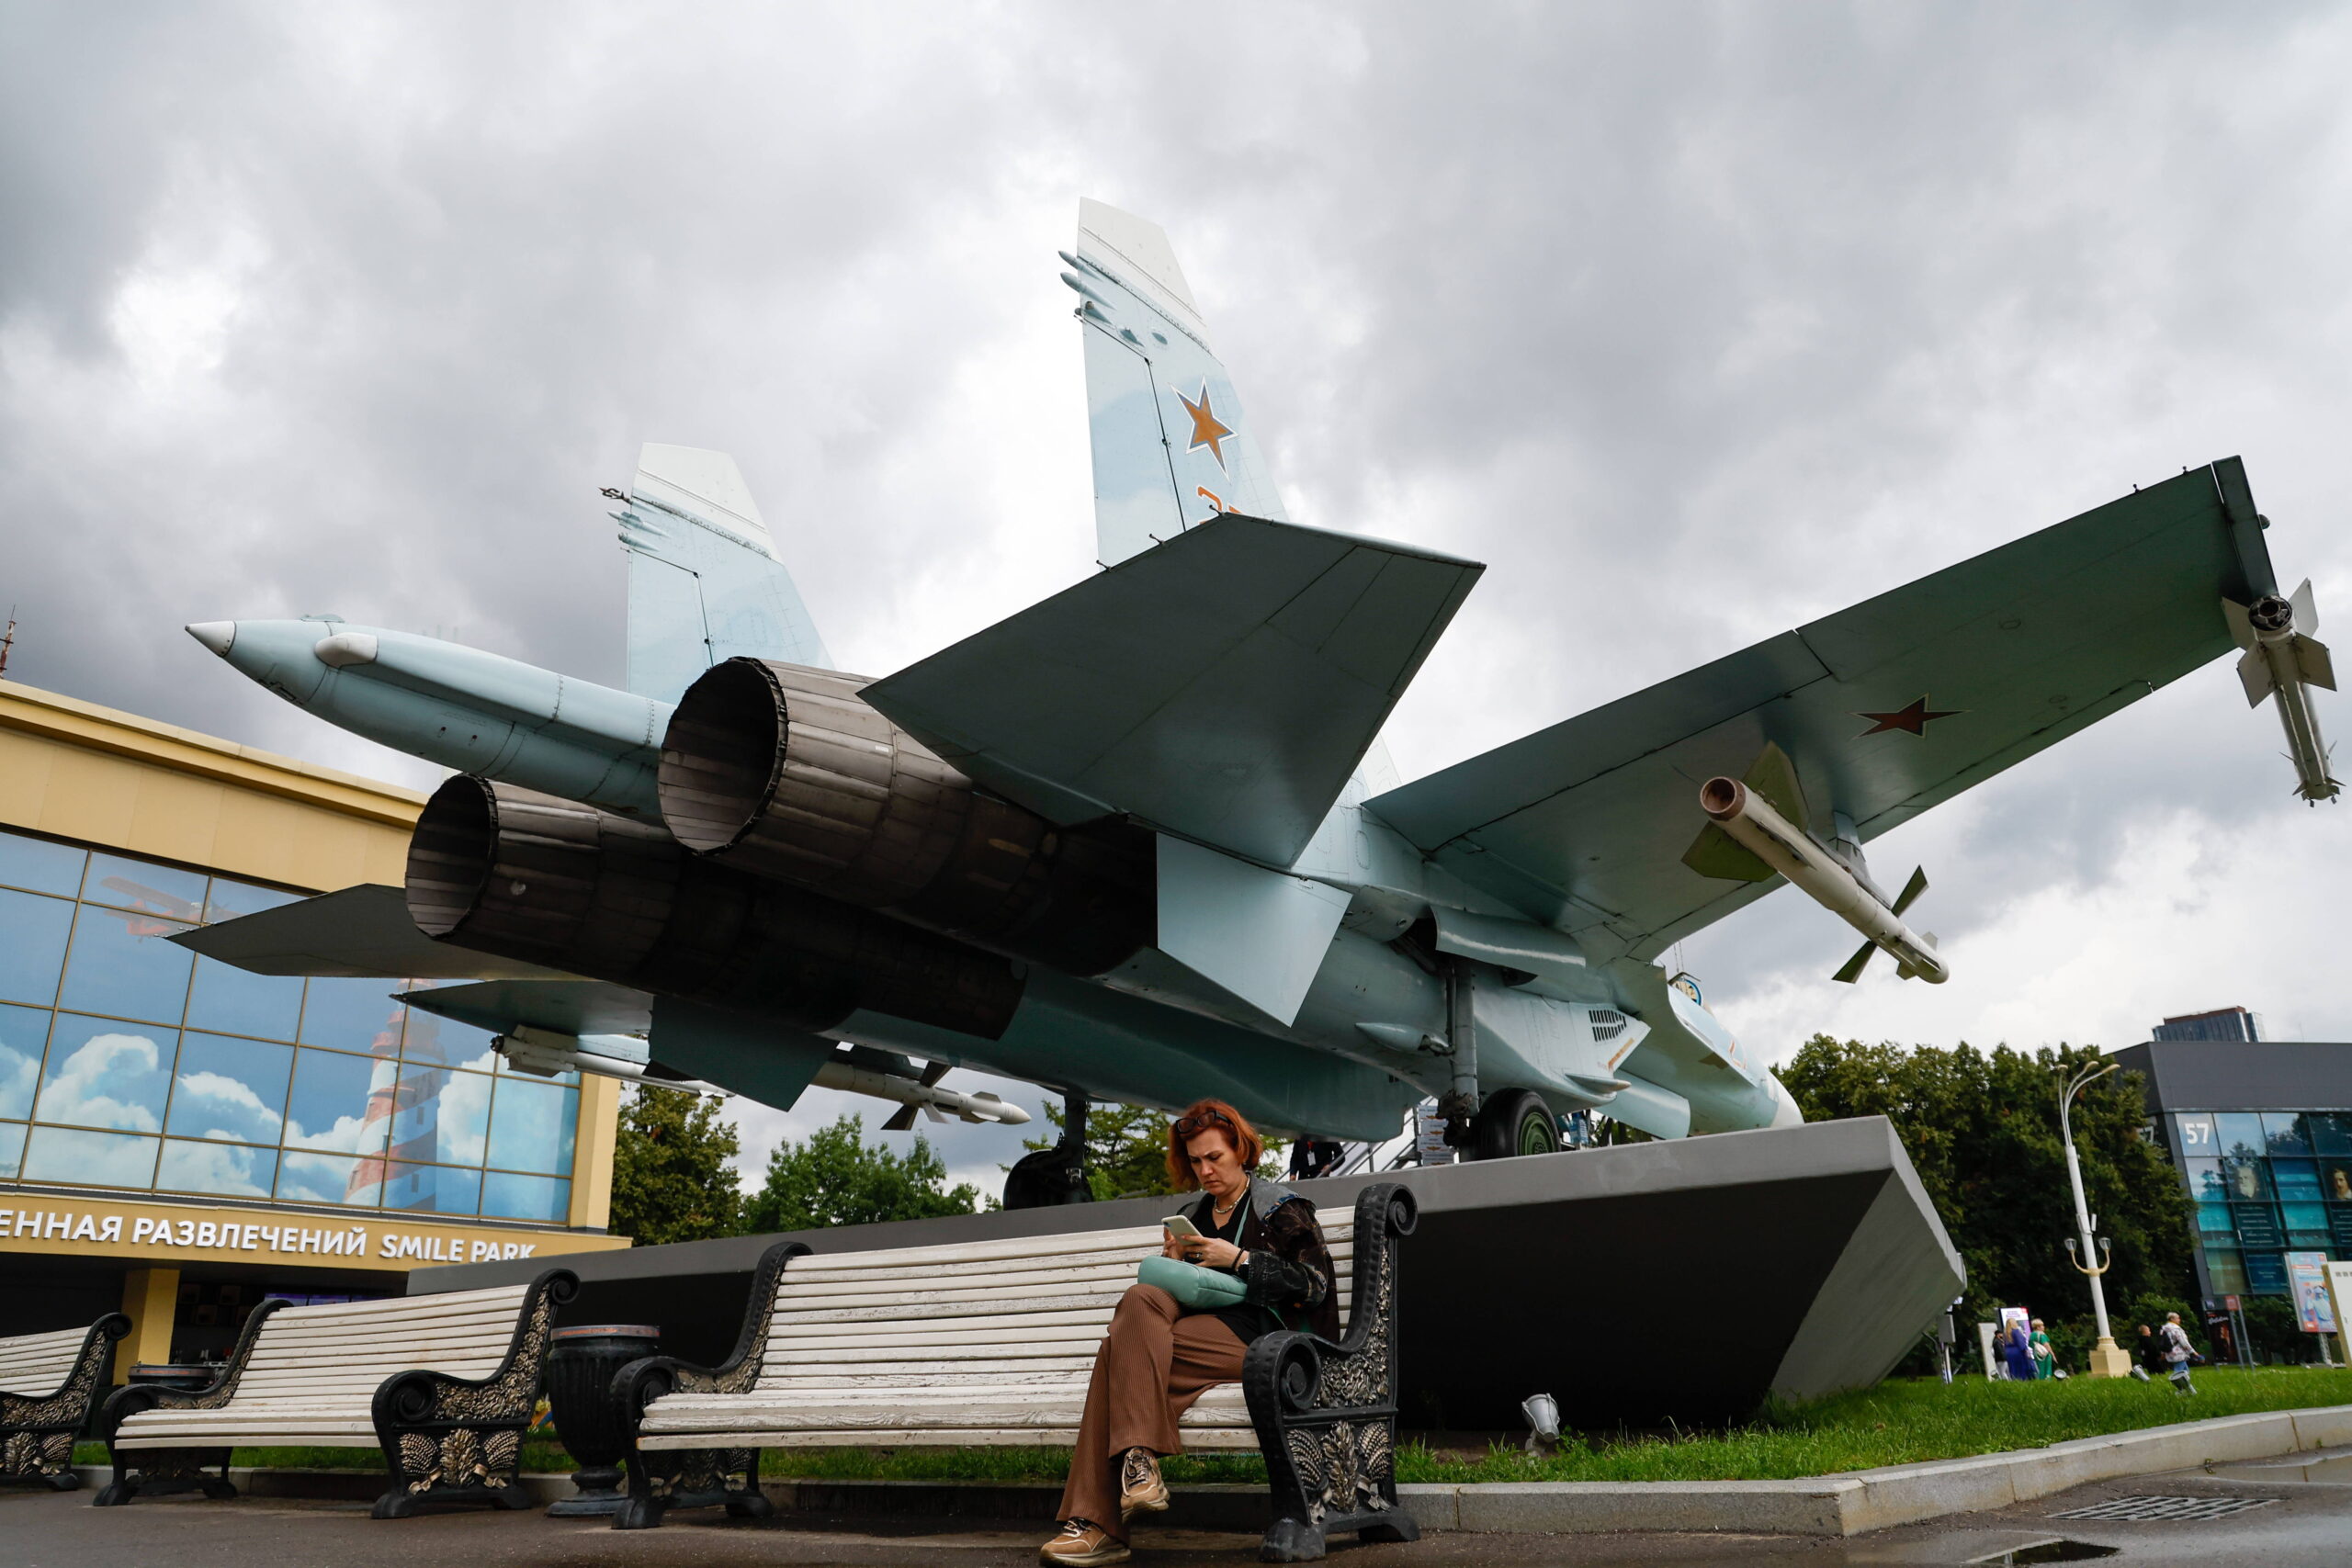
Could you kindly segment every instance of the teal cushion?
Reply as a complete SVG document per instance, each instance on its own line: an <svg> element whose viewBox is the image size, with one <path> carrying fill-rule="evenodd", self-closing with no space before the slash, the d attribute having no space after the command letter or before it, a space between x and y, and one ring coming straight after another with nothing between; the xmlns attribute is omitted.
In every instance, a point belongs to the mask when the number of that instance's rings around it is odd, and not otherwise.
<svg viewBox="0 0 2352 1568"><path fill-rule="evenodd" d="M1239 1304L1246 1294L1244 1281L1235 1275L1162 1257L1145 1258L1138 1267L1138 1282L1165 1289L1182 1306L1193 1310L1216 1310Z"/></svg>

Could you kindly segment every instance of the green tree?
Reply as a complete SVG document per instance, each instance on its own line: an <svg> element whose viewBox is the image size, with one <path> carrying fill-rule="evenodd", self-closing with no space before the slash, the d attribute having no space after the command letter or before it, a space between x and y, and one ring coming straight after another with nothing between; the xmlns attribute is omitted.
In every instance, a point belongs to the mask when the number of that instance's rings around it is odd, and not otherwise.
<svg viewBox="0 0 2352 1568"><path fill-rule="evenodd" d="M864 1143L862 1116L845 1115L801 1143L781 1142L770 1156L763 1188L750 1197L744 1213L747 1229L757 1234L974 1213L978 1206L978 1190L967 1182L946 1189L944 1163L925 1137L918 1134L907 1154Z"/></svg>
<svg viewBox="0 0 2352 1568"><path fill-rule="evenodd" d="M736 1126L718 1118L719 1101L693 1092L641 1086L630 1090L621 1106L616 1143L611 1229L646 1246L732 1235L739 1231L741 1194L729 1162L741 1148Z"/></svg>
<svg viewBox="0 0 2352 1568"><path fill-rule="evenodd" d="M1176 1191L1166 1168L1171 1115L1150 1108L1106 1102L1091 1102L1087 1118L1088 1172L1090 1187L1096 1201L1170 1194ZM1278 1181L1283 1171L1274 1145L1269 1144L1256 1168L1256 1175ZM1050 1102L1044 1106L1045 1116L1057 1134L1067 1123L1061 1105ZM1025 1150L1037 1151L1056 1146L1056 1135L1023 1141Z"/></svg>
<svg viewBox="0 0 2352 1568"><path fill-rule="evenodd" d="M1985 1054L1965 1043L1948 1049L1841 1042L1817 1034L1780 1074L1808 1120L1883 1114L1893 1122L1969 1272L1964 1321L1992 1318L1996 1305L2024 1304L2049 1319L2088 1317L2087 1289L2063 1246L2075 1227L2058 1123L2058 1090L2075 1069L2100 1058L2097 1049L2064 1045L2027 1053L2002 1046ZM2095 1082L2076 1099L2073 1122L2089 1207L2114 1249L2104 1292L2113 1307L2143 1298L2179 1299L2194 1295L2188 1200L2177 1173L2142 1134L2147 1116L2140 1074L2117 1073Z"/></svg>

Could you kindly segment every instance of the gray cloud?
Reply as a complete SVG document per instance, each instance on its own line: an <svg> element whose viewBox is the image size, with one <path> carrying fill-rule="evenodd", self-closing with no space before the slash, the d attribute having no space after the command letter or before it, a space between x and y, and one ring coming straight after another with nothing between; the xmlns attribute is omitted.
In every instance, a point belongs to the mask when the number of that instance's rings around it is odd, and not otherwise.
<svg viewBox="0 0 2352 1568"><path fill-rule="evenodd" d="M606 682L619 676L620 562L594 491L624 480L641 438L719 446L740 457L839 656L878 673L979 627L1089 570L1089 494L1076 344L1052 257L1086 193L1167 223L1301 520L1417 539L1493 563L1392 729L1408 774L1443 764L2213 457L2245 453L2282 567L2352 614L2352 555L2337 524L2347 381L2351 25L2333 7L2080 6L1019 8L957 20L912 7L9 7L0 41L23 70L0 111L0 468L22 680L317 760L420 782L428 772L278 705L180 636L185 620L318 611L443 634ZM1687 945L1724 1016L1775 1055L1809 1030L1980 1032L2085 945L2083 921L2176 908L2199 864L2222 901L2146 924L2130 956L2009 1031L2117 1038L2165 1011L2241 999L2343 1036L2352 998L2305 934L2329 926L2351 861L2343 814L2292 804L2272 724L2216 666L1884 842L1887 863L1928 858L1956 980L1924 1001L1887 978L1849 993L1820 981L1849 944L1834 923L1771 899ZM2276 940L2240 946L2215 925L2268 919Z"/></svg>

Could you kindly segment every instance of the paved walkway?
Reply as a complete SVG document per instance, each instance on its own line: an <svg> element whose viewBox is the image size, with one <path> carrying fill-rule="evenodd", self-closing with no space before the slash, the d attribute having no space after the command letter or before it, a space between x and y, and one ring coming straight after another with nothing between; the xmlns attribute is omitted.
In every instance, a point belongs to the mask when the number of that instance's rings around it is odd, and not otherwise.
<svg viewBox="0 0 2352 1568"><path fill-rule="evenodd" d="M1026 1568L1042 1536L1035 1527L974 1528L968 1521L786 1519L762 1523L682 1514L656 1531L616 1533L601 1523L470 1510L394 1523L368 1519L365 1505L248 1499L216 1505L185 1497L149 1499L110 1511L89 1508L88 1495L12 1491L0 1497L0 1561L38 1568L794 1568L829 1563L879 1568ZM2058 1536L2120 1548L2116 1568L2208 1568L2214 1563L2260 1562L2267 1568L2340 1568L2352 1555L2352 1486L2230 1480L2194 1472L2096 1484L2016 1507L1850 1539L1658 1534L1560 1537L1441 1535L1409 1545L1336 1545L1330 1561L1349 1568L1484 1568L1487 1565L1665 1565L1736 1562L1782 1568L1920 1568L1970 1562ZM2137 1523L2059 1520L2051 1515L2132 1494L2278 1499L2217 1520ZM1195 1568L1255 1562L1255 1536L1148 1528L1137 1532L1138 1568Z"/></svg>

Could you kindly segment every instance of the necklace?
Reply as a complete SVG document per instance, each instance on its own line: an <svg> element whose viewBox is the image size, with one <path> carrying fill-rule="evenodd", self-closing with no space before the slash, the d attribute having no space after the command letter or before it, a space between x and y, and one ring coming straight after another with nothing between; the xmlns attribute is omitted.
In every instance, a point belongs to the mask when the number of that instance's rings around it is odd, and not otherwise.
<svg viewBox="0 0 2352 1568"><path fill-rule="evenodd" d="M1222 1225L1230 1215L1248 1190L1246 1184L1242 1190L1235 1194L1231 1201L1220 1204L1213 1199L1213 1215L1217 1224Z"/></svg>

